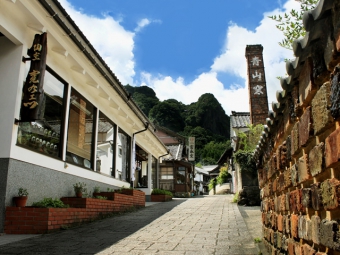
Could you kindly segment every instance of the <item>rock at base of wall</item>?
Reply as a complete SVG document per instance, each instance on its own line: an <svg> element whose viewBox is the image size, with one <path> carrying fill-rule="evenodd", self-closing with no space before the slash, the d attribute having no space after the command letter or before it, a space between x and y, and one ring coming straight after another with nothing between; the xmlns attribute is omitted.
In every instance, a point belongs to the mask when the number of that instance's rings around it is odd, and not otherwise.
<svg viewBox="0 0 340 255"><path fill-rule="evenodd" d="M245 186L239 193L238 205L257 206L259 206L261 203L260 194L260 190L258 186Z"/></svg>

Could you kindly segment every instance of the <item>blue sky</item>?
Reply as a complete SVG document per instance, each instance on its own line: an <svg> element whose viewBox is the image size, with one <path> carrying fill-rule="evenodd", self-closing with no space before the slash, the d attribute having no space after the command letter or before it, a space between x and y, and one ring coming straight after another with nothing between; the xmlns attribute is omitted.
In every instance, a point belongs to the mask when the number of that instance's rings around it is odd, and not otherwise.
<svg viewBox="0 0 340 255"><path fill-rule="evenodd" d="M275 14L299 7L295 0L286 1L240 0L236 1L224 0L94 0L59 0L73 19L115 73L123 85L128 84L135 86L147 85L154 89L160 100L174 98L186 104L196 101L203 93L213 93L225 110L226 114L230 115L231 111L249 111L245 50L246 44L262 44L264 48L264 54L269 102L275 101L275 91L281 89L276 77L285 75L284 58L292 58L292 52L281 48L277 43L282 39L282 35L275 27L275 22L266 17Z"/></svg>

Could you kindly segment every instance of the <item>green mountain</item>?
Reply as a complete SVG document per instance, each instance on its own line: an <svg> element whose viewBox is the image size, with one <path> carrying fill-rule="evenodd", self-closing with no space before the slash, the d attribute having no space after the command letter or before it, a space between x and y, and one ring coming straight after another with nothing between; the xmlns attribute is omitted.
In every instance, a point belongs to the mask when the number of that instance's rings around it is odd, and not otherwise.
<svg viewBox="0 0 340 255"><path fill-rule="evenodd" d="M202 157L206 157L209 155L204 148L209 144L210 148L215 146L218 150L211 159L205 159L209 163L213 164L223 152L227 143L226 143L230 138L230 118L225 112L220 104L213 94L207 93L202 95L197 102L186 105L174 99L169 99L161 102L157 97L155 92L150 88L146 86L134 87L126 84L125 88L139 107L149 118L154 124L165 127L186 137L192 136L196 136L196 161L202 161ZM222 150L220 154L218 152Z"/></svg>

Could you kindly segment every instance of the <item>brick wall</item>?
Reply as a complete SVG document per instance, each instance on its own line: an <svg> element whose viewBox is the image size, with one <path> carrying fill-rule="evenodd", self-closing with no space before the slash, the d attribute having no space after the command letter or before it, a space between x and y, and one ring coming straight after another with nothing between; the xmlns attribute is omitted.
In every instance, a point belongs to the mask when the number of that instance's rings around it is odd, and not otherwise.
<svg viewBox="0 0 340 255"><path fill-rule="evenodd" d="M294 53L297 58L287 64L287 77L280 80L283 90L277 93L278 103L273 106L273 111L266 120L267 126L255 153L257 163L259 183L262 193L262 217L264 242L270 254L319 254L340 254L340 114L340 1L336 0L332 1L320 1L316 10L306 13L304 17L304 25L309 33L303 40L294 42Z"/></svg>
<svg viewBox="0 0 340 255"><path fill-rule="evenodd" d="M134 190L126 190L128 194L112 193L112 200L105 200L90 198L85 198L67 197L61 198L62 201L70 206L70 208L45 208L23 207L6 207L5 226L5 234L41 234L46 233L60 229L61 227L93 219L99 216L115 212L121 212L130 208L133 206L140 207L145 207L145 192Z"/></svg>
<svg viewBox="0 0 340 255"><path fill-rule="evenodd" d="M163 202L170 201L172 200L172 196L166 195L151 195L151 202Z"/></svg>

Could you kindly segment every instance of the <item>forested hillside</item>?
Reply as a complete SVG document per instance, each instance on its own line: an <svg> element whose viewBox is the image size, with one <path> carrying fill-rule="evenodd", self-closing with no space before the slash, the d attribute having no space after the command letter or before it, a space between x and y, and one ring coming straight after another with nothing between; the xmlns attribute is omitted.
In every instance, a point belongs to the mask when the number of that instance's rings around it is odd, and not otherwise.
<svg viewBox="0 0 340 255"><path fill-rule="evenodd" d="M230 118L224 111L221 105L213 94L204 94L199 98L197 102L186 105L174 99L169 99L161 102L157 97L156 93L150 88L146 86L134 87L126 84L125 88L131 95L133 99L140 108L149 118L153 123L167 128L186 137L192 136L196 136L196 162L202 163L202 165L215 164L226 148L231 145L227 141L230 139Z"/></svg>

